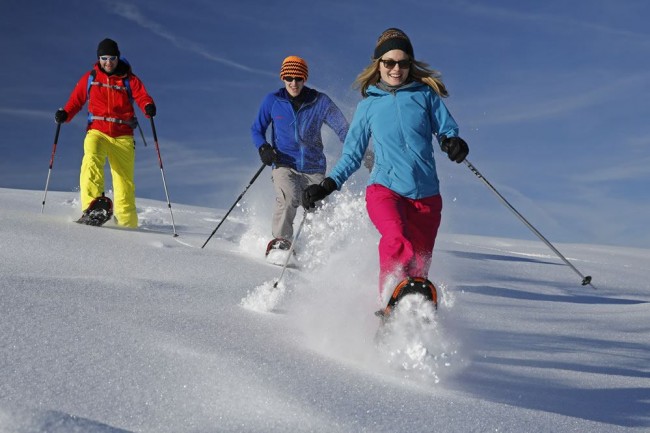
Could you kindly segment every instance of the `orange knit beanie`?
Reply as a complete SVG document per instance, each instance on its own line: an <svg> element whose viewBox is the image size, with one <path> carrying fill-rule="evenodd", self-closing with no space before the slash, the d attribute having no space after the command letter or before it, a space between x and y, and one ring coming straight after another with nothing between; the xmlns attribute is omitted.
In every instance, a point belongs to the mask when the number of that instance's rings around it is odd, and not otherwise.
<svg viewBox="0 0 650 433"><path fill-rule="evenodd" d="M288 76L301 78L306 81L308 77L308 68L307 64L305 60L297 56L288 56L283 60L280 73L280 78L282 79Z"/></svg>

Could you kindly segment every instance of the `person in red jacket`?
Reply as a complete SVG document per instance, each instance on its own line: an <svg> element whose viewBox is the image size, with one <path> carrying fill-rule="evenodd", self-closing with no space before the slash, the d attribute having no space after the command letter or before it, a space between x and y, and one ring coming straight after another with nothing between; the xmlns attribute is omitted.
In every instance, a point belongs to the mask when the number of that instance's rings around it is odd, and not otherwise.
<svg viewBox="0 0 650 433"><path fill-rule="evenodd" d="M80 173L80 192L82 209L86 210L92 201L104 193L104 168L107 158L110 165L114 197L114 214L117 224L125 227L136 228L138 224L135 202L135 186L134 182L135 154L134 130L137 125L134 109L134 102L148 117L154 117L156 113L156 106L141 80L132 72L129 64L121 58L118 45L114 40L106 38L100 42L97 49L97 61L92 70L85 73L77 83L64 107L56 111L55 118L56 123L70 122L88 101L88 123L86 136L84 140L84 153Z"/></svg>

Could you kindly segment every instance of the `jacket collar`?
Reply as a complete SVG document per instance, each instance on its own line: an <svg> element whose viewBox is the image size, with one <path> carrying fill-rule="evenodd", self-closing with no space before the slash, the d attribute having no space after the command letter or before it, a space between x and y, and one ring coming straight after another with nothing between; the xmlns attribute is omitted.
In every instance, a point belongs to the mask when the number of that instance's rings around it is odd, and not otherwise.
<svg viewBox="0 0 650 433"><path fill-rule="evenodd" d="M303 99L303 104L311 104L316 100L318 93L316 90L305 86L298 97ZM290 102L293 98L289 94L284 86L283 88L280 88L276 94L279 98L286 100Z"/></svg>
<svg viewBox="0 0 650 433"><path fill-rule="evenodd" d="M398 87L391 87L386 85L381 82L375 85L370 85L367 90L368 95L378 96L382 96L396 93L397 92L405 91L418 88L422 86L426 86L425 84L417 81L412 81L410 82Z"/></svg>

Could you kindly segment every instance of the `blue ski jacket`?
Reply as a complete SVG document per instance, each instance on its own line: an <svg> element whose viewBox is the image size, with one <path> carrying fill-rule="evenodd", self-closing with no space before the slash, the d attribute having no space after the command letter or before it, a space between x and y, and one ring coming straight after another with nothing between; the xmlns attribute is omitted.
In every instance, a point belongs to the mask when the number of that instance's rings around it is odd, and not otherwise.
<svg viewBox="0 0 650 433"><path fill-rule="evenodd" d="M371 85L367 90L368 96L359 102L344 143L342 157L328 175L337 183L338 189L360 166L371 137L373 141L375 160L368 184L380 184L405 197L418 199L439 194L439 184L433 152L434 148L432 142L434 135L452 137L458 136L458 126L440 97L430 86L419 82L412 82L390 92Z"/></svg>
<svg viewBox="0 0 650 433"><path fill-rule="evenodd" d="M302 92L307 92L304 103L297 112L293 109L288 92L283 88L269 94L264 99L261 105L257 116L251 128L253 142L258 149L267 141L266 134L268 127L272 125L271 145L275 148L277 155L275 165L289 167L304 173L325 173L326 163L321 132L322 125L326 124L334 131L343 143L349 127L349 123L334 102L325 94L304 86Z"/></svg>

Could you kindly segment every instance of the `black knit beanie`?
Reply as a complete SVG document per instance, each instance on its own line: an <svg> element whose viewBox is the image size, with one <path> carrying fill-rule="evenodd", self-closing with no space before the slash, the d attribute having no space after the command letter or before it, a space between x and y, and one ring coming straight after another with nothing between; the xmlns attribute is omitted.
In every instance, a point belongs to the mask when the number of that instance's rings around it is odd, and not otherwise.
<svg viewBox="0 0 650 433"><path fill-rule="evenodd" d="M382 33L379 37L374 52L373 59L379 59L385 53L394 49L398 49L403 51L409 55L412 60L414 57L413 48L409 38L402 30L395 28L389 28Z"/></svg>
<svg viewBox="0 0 650 433"><path fill-rule="evenodd" d="M117 44L114 40L107 38L100 42L97 48L97 57L104 56L120 56L120 52Z"/></svg>

